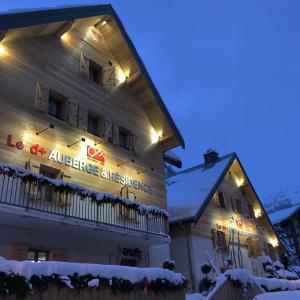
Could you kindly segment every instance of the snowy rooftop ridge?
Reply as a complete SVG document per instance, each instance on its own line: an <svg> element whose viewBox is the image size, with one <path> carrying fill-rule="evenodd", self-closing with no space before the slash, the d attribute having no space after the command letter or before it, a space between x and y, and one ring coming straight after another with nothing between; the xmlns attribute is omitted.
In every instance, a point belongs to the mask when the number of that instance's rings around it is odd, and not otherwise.
<svg viewBox="0 0 300 300"><path fill-rule="evenodd" d="M186 219L195 218L199 211L204 207L206 202L214 191L215 188L220 179L227 171L236 156L235 152L222 157L216 162L207 164L201 164L179 172L167 178L167 188L168 210L170 217L170 221L174 222Z"/></svg>
<svg viewBox="0 0 300 300"><path fill-rule="evenodd" d="M141 214L148 213L158 214L168 218L169 216L166 211L155 206L150 206L146 205L124 198L115 195L111 193L94 191L77 184L71 182L67 182L57 179L52 179L36 173L30 170L21 167L0 162L0 174L8 174L8 176L16 176L25 179L31 177L38 181L42 181L50 184L56 187L65 187L70 189L74 192L79 194L85 197L89 197L93 198L97 201L104 201L111 200L116 202L116 203L120 202L126 206L136 208Z"/></svg>
<svg viewBox="0 0 300 300"><path fill-rule="evenodd" d="M269 217L272 223L275 224L281 223L283 221L287 219L293 215L299 208L300 210L300 204L299 204L291 207L280 210L273 213L269 214Z"/></svg>

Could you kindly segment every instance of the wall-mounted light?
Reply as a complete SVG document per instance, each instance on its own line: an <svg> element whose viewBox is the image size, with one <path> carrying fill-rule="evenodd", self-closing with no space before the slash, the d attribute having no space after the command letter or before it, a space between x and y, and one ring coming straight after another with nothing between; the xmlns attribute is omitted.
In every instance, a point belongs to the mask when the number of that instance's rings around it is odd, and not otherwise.
<svg viewBox="0 0 300 300"><path fill-rule="evenodd" d="M7 52L4 46L0 44L0 56L4 56Z"/></svg>
<svg viewBox="0 0 300 300"><path fill-rule="evenodd" d="M151 131L151 143L154 144L162 140L162 132L157 132L152 126Z"/></svg>
<svg viewBox="0 0 300 300"><path fill-rule="evenodd" d="M72 27L74 23L74 20L70 21L61 26L56 32L55 35L56 37L64 39L63 37L65 36L66 38L65 34L70 30L71 30Z"/></svg>
<svg viewBox="0 0 300 300"><path fill-rule="evenodd" d="M53 129L56 127L52 124L50 124L49 127L46 128L41 130L42 131L36 132L36 135L39 135L44 132L48 130L49 129Z"/></svg>
<svg viewBox="0 0 300 300"><path fill-rule="evenodd" d="M81 139L71 144L67 145L68 148L69 146L69 148L76 144L80 142L84 142L87 140L85 138L81 138Z"/></svg>
<svg viewBox="0 0 300 300"><path fill-rule="evenodd" d="M135 163L135 160L134 159L130 159L130 160L120 163L117 164L118 167L125 165L129 163Z"/></svg>
<svg viewBox="0 0 300 300"><path fill-rule="evenodd" d="M262 212L260 208L256 209L254 209L254 212L255 218L258 218L262 216Z"/></svg>
<svg viewBox="0 0 300 300"><path fill-rule="evenodd" d="M96 29L100 29L101 28L107 24L111 21L111 17L106 17L102 18L99 22L94 25Z"/></svg>
<svg viewBox="0 0 300 300"><path fill-rule="evenodd" d="M149 168L137 171L137 173L138 175L144 173L151 171L154 171L154 168L150 167L152 168Z"/></svg>
<svg viewBox="0 0 300 300"><path fill-rule="evenodd" d="M279 244L277 239L273 238L275 239L270 239L270 241L269 241L271 245L275 248L278 247Z"/></svg>

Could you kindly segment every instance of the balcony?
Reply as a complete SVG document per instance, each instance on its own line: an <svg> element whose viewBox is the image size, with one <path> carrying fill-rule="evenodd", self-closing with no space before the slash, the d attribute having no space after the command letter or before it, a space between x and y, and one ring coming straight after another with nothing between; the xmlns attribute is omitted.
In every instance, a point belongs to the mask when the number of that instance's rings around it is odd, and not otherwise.
<svg viewBox="0 0 300 300"><path fill-rule="evenodd" d="M37 174L22 168L0 163L0 205L6 208L21 208L23 212L30 212L40 216L39 218L47 218L55 216L59 219L66 223L79 220L81 224L87 223L97 228L106 228L111 231L143 234L146 238L150 237L164 239L168 239L168 217L165 211L155 207L143 205L131 200L121 198L108 193L102 193L86 189L79 185L59 180L54 180Z"/></svg>

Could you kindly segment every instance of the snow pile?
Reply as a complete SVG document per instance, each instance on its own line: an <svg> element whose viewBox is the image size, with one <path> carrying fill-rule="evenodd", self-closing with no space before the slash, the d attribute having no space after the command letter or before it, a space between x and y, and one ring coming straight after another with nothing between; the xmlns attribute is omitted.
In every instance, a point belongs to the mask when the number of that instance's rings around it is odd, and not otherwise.
<svg viewBox="0 0 300 300"><path fill-rule="evenodd" d="M172 272L170 270L159 268L139 268L115 265L88 264L63 262L50 261L35 263L30 262L32 261L20 261L6 260L2 258L0 260L0 272L7 274L14 273L12 274L23 276L27 279L30 279L33 275L42 276L50 276L54 274L60 275L60 279L65 280L67 276L71 276L76 273L80 276L83 276L88 274L94 277L101 277L109 279L114 277L130 281L132 283L137 283L142 281L146 278L150 281L154 281L157 279L163 279L173 283L174 284L182 284L186 281L182 274ZM94 282L90 284L96 284Z"/></svg>
<svg viewBox="0 0 300 300"><path fill-rule="evenodd" d="M300 298L300 291L286 291L282 292L277 292L267 293L261 294L256 296L253 300L286 300L284 299L293 300L299 300Z"/></svg>
<svg viewBox="0 0 300 300"><path fill-rule="evenodd" d="M283 279L271 278L257 277L253 277L254 282L264 290L267 292L272 291L280 291L291 290L289 291L296 290L300 290L300 280L291 280Z"/></svg>
<svg viewBox="0 0 300 300"><path fill-rule="evenodd" d="M147 206L131 200L117 196L111 193L105 192L99 192L92 190L86 188L80 185L70 182L65 182L61 180L57 179L52 179L42 175L36 173L30 170L17 166L11 165L1 162L0 163L0 174L6 174L9 176L23 178L26 182L26 180L37 181L43 183L47 183L57 188L62 188L66 189L69 193L75 193L85 198L90 198L100 202L112 202L121 203L127 206L137 210L142 214L151 213L160 215L166 218L169 217L168 213L164 210L154 206Z"/></svg>
<svg viewBox="0 0 300 300"><path fill-rule="evenodd" d="M238 283L244 287L251 286L253 286L253 279L251 275L244 269L231 269L229 270L228 270L224 273L226 277L230 278L233 281Z"/></svg>

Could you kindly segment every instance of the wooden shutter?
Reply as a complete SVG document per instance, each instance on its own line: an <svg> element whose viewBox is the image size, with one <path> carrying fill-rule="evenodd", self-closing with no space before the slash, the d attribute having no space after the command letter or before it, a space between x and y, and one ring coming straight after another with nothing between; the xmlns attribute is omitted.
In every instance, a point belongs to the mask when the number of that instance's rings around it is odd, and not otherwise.
<svg viewBox="0 0 300 300"><path fill-rule="evenodd" d="M73 100L68 100L67 116L67 120L70 125L77 127L78 123L78 104L72 101Z"/></svg>
<svg viewBox="0 0 300 300"><path fill-rule="evenodd" d="M218 206L224 208L226 208L226 202L224 194L222 191L218 191L217 193L218 199Z"/></svg>
<svg viewBox="0 0 300 300"><path fill-rule="evenodd" d="M78 111L78 128L79 128L83 130L87 130L88 126L88 110L87 108L80 105Z"/></svg>
<svg viewBox="0 0 300 300"><path fill-rule="evenodd" d="M252 239L248 239L248 256L251 257L256 257L255 241Z"/></svg>
<svg viewBox="0 0 300 300"><path fill-rule="evenodd" d="M237 212L237 208L236 201L232 196L231 198L230 201L231 199L232 210L235 212Z"/></svg>
<svg viewBox="0 0 300 300"><path fill-rule="evenodd" d="M105 120L101 117L100 116L97 120L97 133L99 137L103 138L105 135Z"/></svg>
<svg viewBox="0 0 300 300"><path fill-rule="evenodd" d="M217 231L219 240L219 244L221 248L222 252L227 252L227 245L225 233L221 231Z"/></svg>
<svg viewBox="0 0 300 300"><path fill-rule="evenodd" d="M105 119L105 132L104 136L105 140L111 143L113 142L113 122L111 120L107 119Z"/></svg>
<svg viewBox="0 0 300 300"><path fill-rule="evenodd" d="M66 250L63 248L58 248L56 249L55 249L51 251L49 256L49 260L58 261L66 261Z"/></svg>
<svg viewBox="0 0 300 300"><path fill-rule="evenodd" d="M27 245L19 243L13 243L11 246L11 251L10 255L12 260L15 260L22 261L27 259L27 256L29 248Z"/></svg>
<svg viewBox="0 0 300 300"><path fill-rule="evenodd" d="M216 229L212 229L212 238L214 249L216 249L220 247L219 243L218 234L218 233Z"/></svg>
<svg viewBox="0 0 300 300"><path fill-rule="evenodd" d="M248 205L248 209L250 218L254 219L255 217L255 215L253 205L249 204Z"/></svg>
<svg viewBox="0 0 300 300"><path fill-rule="evenodd" d="M48 109L49 91L49 89L45 86L39 82L37 82L36 85L35 103L34 105L35 109L41 112L46 113Z"/></svg>
<svg viewBox="0 0 300 300"><path fill-rule="evenodd" d="M107 86L107 87L111 86L115 86L115 68L112 66L107 66L109 67L104 67L102 71L102 82L103 86Z"/></svg>
<svg viewBox="0 0 300 300"><path fill-rule="evenodd" d="M112 127L113 133L113 143L115 146L119 146L119 128L118 124L114 122Z"/></svg>
<svg viewBox="0 0 300 300"><path fill-rule="evenodd" d="M89 78L89 59L82 54L84 53L81 53L80 60L80 73L84 76L88 78Z"/></svg>
<svg viewBox="0 0 300 300"><path fill-rule="evenodd" d="M131 133L131 147L132 153L133 151L136 155L140 156L141 154L140 137L133 133Z"/></svg>
<svg viewBox="0 0 300 300"><path fill-rule="evenodd" d="M236 199L236 204L238 213L242 215L243 215L243 205L241 200L240 199Z"/></svg>
<svg viewBox="0 0 300 300"><path fill-rule="evenodd" d="M244 214L248 219L250 216L249 207L248 203L244 202L243 208Z"/></svg>

